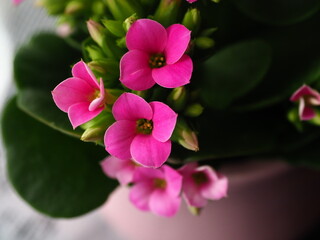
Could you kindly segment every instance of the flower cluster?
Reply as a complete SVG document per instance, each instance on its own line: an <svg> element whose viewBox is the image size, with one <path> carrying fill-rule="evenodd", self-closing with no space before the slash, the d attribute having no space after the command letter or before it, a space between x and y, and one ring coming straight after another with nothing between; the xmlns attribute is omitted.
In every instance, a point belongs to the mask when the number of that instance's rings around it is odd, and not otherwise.
<svg viewBox="0 0 320 240"><path fill-rule="evenodd" d="M74 129L90 121L95 121L96 117L111 112L115 121L106 128L103 141L106 150L111 156L101 164L107 176L118 179L121 184L132 184L130 199L140 210L149 210L161 216L172 216L178 211L182 194L191 207L202 208L208 199L216 200L226 196L227 182L226 178L215 173L209 166L199 167L195 164L189 164L177 170L164 163L168 160L171 152L172 144L171 138L175 129L182 146L187 146L188 149L198 150L198 142L196 134L188 129L188 125L177 127L178 114L169 106L161 101L152 101L148 102L141 96L137 95L137 91L145 91L155 87L156 82L163 89L177 89L189 84L193 70L193 62L187 53L191 38L191 31L181 24L174 24L166 28L156 21L149 19L138 19L132 23L125 36L127 51L121 58L119 62L120 75L119 80L123 85L122 93L109 105L110 89L105 89L103 78L97 79L87 64L82 60L74 65L72 69L72 77L61 82L52 92L54 102L63 111L67 113ZM103 45L99 31L101 25L91 20L87 24L92 37L98 44Z"/></svg>

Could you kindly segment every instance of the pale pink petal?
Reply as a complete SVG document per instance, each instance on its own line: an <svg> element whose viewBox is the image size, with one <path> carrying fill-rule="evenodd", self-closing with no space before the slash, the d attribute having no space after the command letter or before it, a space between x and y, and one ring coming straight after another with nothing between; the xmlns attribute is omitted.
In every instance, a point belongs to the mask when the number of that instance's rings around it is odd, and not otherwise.
<svg viewBox="0 0 320 240"><path fill-rule="evenodd" d="M160 169L158 169L148 168L141 167L135 171L133 178L133 182L149 181L153 181L153 179L157 178L162 179L164 178L164 174L162 170Z"/></svg>
<svg viewBox="0 0 320 240"><path fill-rule="evenodd" d="M114 123L108 128L105 134L104 138L104 142L107 153L108 152L112 155L118 158L123 159L131 159L130 148L131 143L135 136L136 135L135 130L136 126L135 122L126 120L122 120Z"/></svg>
<svg viewBox="0 0 320 240"><path fill-rule="evenodd" d="M169 140L166 142L159 142L158 140L154 139L152 135L137 135L132 142L130 150L133 159L140 164L146 167L150 167L157 168L161 166L168 158L170 154L171 150L171 141Z"/></svg>
<svg viewBox="0 0 320 240"><path fill-rule="evenodd" d="M182 177L179 172L166 165L164 165L163 164L162 169L164 173L165 179L167 183L166 190L167 194L171 196L171 197L175 197L179 196L181 191L182 185Z"/></svg>
<svg viewBox="0 0 320 240"><path fill-rule="evenodd" d="M166 47L164 51L166 62L168 64L172 64L178 61L183 55L188 47L190 41L191 35L191 31L189 30L184 26L180 24L174 24L170 26L169 26L166 31L167 31L168 38Z"/></svg>
<svg viewBox="0 0 320 240"><path fill-rule="evenodd" d="M99 89L99 85L94 75L87 65L81 60L73 66L72 71L72 75L75 77L80 78L84 80L95 89Z"/></svg>
<svg viewBox="0 0 320 240"><path fill-rule="evenodd" d="M105 99L105 93L104 84L102 79L100 79L100 96L92 101L89 106L89 111L93 111L98 108L103 107L104 107Z"/></svg>
<svg viewBox="0 0 320 240"><path fill-rule="evenodd" d="M129 159L125 160L120 159L113 156L109 156L104 160L100 163L103 170L105 174L111 178L115 178L119 181L121 185L126 185L132 182L133 177L135 169L134 163Z"/></svg>
<svg viewBox="0 0 320 240"><path fill-rule="evenodd" d="M169 217L171 217L175 215L179 209L181 201L181 197L172 197L168 195L167 195L165 191L160 189L161 190L155 190L152 194L149 202L150 210L154 213L160 216Z"/></svg>
<svg viewBox="0 0 320 240"><path fill-rule="evenodd" d="M102 112L103 108L99 108L93 111L89 111L89 102L84 102L82 103L78 103L71 106L68 110L68 116L73 127L74 128L78 127L80 125L89 121L98 115Z"/></svg>
<svg viewBox="0 0 320 240"><path fill-rule="evenodd" d="M152 136L159 141L162 142L169 140L175 127L178 115L168 106L162 102L158 102L154 101L156 102L151 102L149 103L152 108L153 112L153 119L152 117L153 125Z"/></svg>
<svg viewBox="0 0 320 240"><path fill-rule="evenodd" d="M134 184L130 191L129 198L132 203L139 209L143 211L148 211L150 210L149 205L149 199L154 189L153 190L153 186L152 182L140 182L135 184Z"/></svg>
<svg viewBox="0 0 320 240"><path fill-rule="evenodd" d="M155 83L152 77L152 70L149 65L149 60L150 56L146 53L138 50L133 50L128 52L121 58L120 63L120 80L122 84L129 88L133 90L140 91L148 89L152 87Z"/></svg>
<svg viewBox="0 0 320 240"><path fill-rule="evenodd" d="M164 50L167 40L167 33L165 28L159 23L153 20L147 19L139 19L131 25L126 36L126 44L128 49L131 50L135 49L144 51L148 53L160 53Z"/></svg>
<svg viewBox="0 0 320 240"><path fill-rule="evenodd" d="M130 93L123 93L116 101L113 106L112 112L116 120L129 120L136 121L140 119L144 119L151 120L152 118L153 112L151 106L144 99L137 95Z"/></svg>
<svg viewBox="0 0 320 240"><path fill-rule="evenodd" d="M306 85L302 85L296 92L294 92L290 99L292 101L297 101L301 98L306 95L309 95L316 99L316 104L314 105L320 104L320 93L317 91Z"/></svg>
<svg viewBox="0 0 320 240"><path fill-rule="evenodd" d="M69 107L77 103L84 102L89 102L90 97L93 95L95 90L88 83L81 79L77 78L68 78L55 87L53 91L52 92L53 99L55 103L59 109L65 112L68 112Z"/></svg>
<svg viewBox="0 0 320 240"><path fill-rule="evenodd" d="M207 177L209 179L208 183L204 183L204 184L200 186L200 190L203 197L207 199L214 200L218 200L222 198L227 196L228 184L228 179L224 176L220 174L217 174L211 167L207 166L203 166L198 168L198 171L200 171L204 173Z"/></svg>
<svg viewBox="0 0 320 240"><path fill-rule="evenodd" d="M194 182L190 175L189 178L185 178L185 176L184 175L183 188L182 186L183 191L183 195L188 205L201 208L202 207L204 207L207 203L207 199L203 197L198 187Z"/></svg>
<svg viewBox="0 0 320 240"><path fill-rule="evenodd" d="M163 87L168 88L174 88L182 86L188 84L190 81L193 69L193 64L191 58L187 55L183 55L181 59L177 62L174 64L165 66L160 68L156 68L152 69L152 76L156 83Z"/></svg>
<svg viewBox="0 0 320 240"><path fill-rule="evenodd" d="M197 162L192 162L187 164L186 164L181 167L178 171L185 177L190 177L194 172L198 166Z"/></svg>
<svg viewBox="0 0 320 240"><path fill-rule="evenodd" d="M306 121L309 120L313 119L316 115L316 113L314 109L308 106L305 106L304 103L305 103L304 99L301 99L299 107L299 114L300 120Z"/></svg>

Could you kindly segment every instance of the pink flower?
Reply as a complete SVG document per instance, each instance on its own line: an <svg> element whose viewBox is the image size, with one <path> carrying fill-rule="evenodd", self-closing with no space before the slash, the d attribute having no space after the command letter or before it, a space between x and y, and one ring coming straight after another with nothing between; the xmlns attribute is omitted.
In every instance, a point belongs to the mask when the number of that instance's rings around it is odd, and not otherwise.
<svg viewBox="0 0 320 240"><path fill-rule="evenodd" d="M181 192L182 178L178 172L166 165L158 169L142 168L136 169L133 180L134 185L131 189L129 198L132 203L139 209L145 211L150 211L160 216L170 217L176 214L180 206L181 201L180 192Z"/></svg>
<svg viewBox="0 0 320 240"><path fill-rule="evenodd" d="M67 112L71 123L74 128L92 119L102 112L105 107L105 92L104 85L102 79L100 79L100 86L95 77L91 71L83 61L79 61L81 62L76 63L72 69L72 73L73 77L67 79L59 84L52 92L53 98L55 103L61 111Z"/></svg>
<svg viewBox="0 0 320 240"><path fill-rule="evenodd" d="M112 111L116 122L109 127L105 134L104 141L107 151L112 155L121 159L132 159L144 166L157 168L161 166L169 157L171 150L171 143L170 138L175 127L177 115L172 109L163 103L159 102L153 102L147 103L143 98L131 93L123 93L114 104Z"/></svg>
<svg viewBox="0 0 320 240"><path fill-rule="evenodd" d="M21 3L23 0L12 0L13 4L17 5Z"/></svg>
<svg viewBox="0 0 320 240"><path fill-rule="evenodd" d="M134 173L137 168L140 167L139 165L130 159L123 160L115 157L113 156L109 156L101 162L101 166L104 172L108 177L116 179L120 182L121 185L126 185L132 182Z"/></svg>
<svg viewBox="0 0 320 240"><path fill-rule="evenodd" d="M120 62L120 81L128 88L139 91L149 89L156 83L165 88L175 88L189 83L193 69L193 64L191 59L185 52L189 44L191 32L181 24L174 24L165 29L162 25L155 21L148 19L140 19L133 23L126 36L126 43L129 50L122 58Z"/></svg>
<svg viewBox="0 0 320 240"><path fill-rule="evenodd" d="M294 102L299 100L299 114L300 120L309 120L315 117L316 113L312 106L319 106L320 104L320 93L306 85L302 85L291 97L290 100Z"/></svg>
<svg viewBox="0 0 320 240"><path fill-rule="evenodd" d="M190 3L192 3L198 1L196 0L186 0Z"/></svg>
<svg viewBox="0 0 320 240"><path fill-rule="evenodd" d="M189 163L184 166L178 170L183 177L183 184L182 189L184 197L188 205L199 208L203 207L207 204L207 200L218 200L226 196L228 187L228 181L226 177L216 173L210 166L202 166L198 167L197 163Z"/></svg>

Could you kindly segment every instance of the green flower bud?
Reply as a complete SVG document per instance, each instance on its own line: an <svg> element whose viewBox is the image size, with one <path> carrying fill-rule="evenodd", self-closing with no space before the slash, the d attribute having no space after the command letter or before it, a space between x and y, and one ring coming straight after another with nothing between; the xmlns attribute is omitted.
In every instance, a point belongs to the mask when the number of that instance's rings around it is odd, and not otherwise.
<svg viewBox="0 0 320 240"><path fill-rule="evenodd" d="M206 37L199 37L195 39L195 44L198 48L203 49L207 49L213 47L215 44L214 40L212 38Z"/></svg>
<svg viewBox="0 0 320 240"><path fill-rule="evenodd" d="M197 117L201 115L203 111L203 106L198 103L194 103L187 107L184 113L186 116L193 117Z"/></svg>
<svg viewBox="0 0 320 240"><path fill-rule="evenodd" d="M131 26L135 21L139 19L137 14L134 14L130 16L131 17L126 18L124 22L123 23L123 27L126 33L128 31Z"/></svg>
<svg viewBox="0 0 320 240"><path fill-rule="evenodd" d="M74 15L80 12L85 9L85 7L83 3L79 1L70 1L67 5L64 12L66 13L64 14L70 15Z"/></svg>
<svg viewBox="0 0 320 240"><path fill-rule="evenodd" d="M192 9L188 9L188 10L185 15L183 19L182 24L185 26L195 34L195 32L199 29L200 23L200 11L198 9L194 8Z"/></svg>
<svg viewBox="0 0 320 240"><path fill-rule="evenodd" d="M154 15L154 20L158 21L160 23L164 26L167 27L172 24L177 22L178 15L181 3L181 0L161 0L160 4L158 6Z"/></svg>
<svg viewBox="0 0 320 240"><path fill-rule="evenodd" d="M126 33L123 27L123 23L120 21L114 20L110 20L104 19L103 18L102 23L114 36L119 37L124 37Z"/></svg>
<svg viewBox="0 0 320 240"><path fill-rule="evenodd" d="M127 18L135 13L139 15L139 16L143 16L143 9L141 5L138 1L126 0L109 0L104 2L107 4L109 10L113 16L116 20L124 21Z"/></svg>
<svg viewBox="0 0 320 240"><path fill-rule="evenodd" d="M167 100L169 104L173 109L177 111L181 111L184 107L186 103L187 99L187 91L185 87L183 86L181 87L180 87L173 89L169 95Z"/></svg>
<svg viewBox="0 0 320 240"><path fill-rule="evenodd" d="M35 5L46 8L47 11L49 15L58 15L63 13L66 7L67 2L64 0L37 0Z"/></svg>
<svg viewBox="0 0 320 240"><path fill-rule="evenodd" d="M177 142L185 148L194 151L199 151L199 147L198 140L197 136L195 132L191 130L187 123L182 118L178 118L178 120L174 131L172 135L171 140Z"/></svg>
<svg viewBox="0 0 320 240"><path fill-rule="evenodd" d="M96 142L103 141L104 134L106 130L105 128L101 128L97 127L98 128L89 128L85 130L81 137L81 140L85 142Z"/></svg>
<svg viewBox="0 0 320 240"><path fill-rule="evenodd" d="M199 216L201 212L202 208L195 207L193 206L189 206L188 204L188 209L191 214L195 216Z"/></svg>
<svg viewBox="0 0 320 240"><path fill-rule="evenodd" d="M103 26L100 24L90 19L91 20L87 21L87 27L90 34L90 35L95 42L101 47L103 46L104 30L105 30Z"/></svg>

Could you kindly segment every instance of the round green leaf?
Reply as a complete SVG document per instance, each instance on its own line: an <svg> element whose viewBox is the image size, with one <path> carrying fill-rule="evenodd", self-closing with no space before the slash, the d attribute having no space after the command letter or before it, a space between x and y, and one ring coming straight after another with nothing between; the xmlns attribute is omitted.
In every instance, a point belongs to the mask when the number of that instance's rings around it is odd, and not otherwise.
<svg viewBox="0 0 320 240"><path fill-rule="evenodd" d="M200 83L202 87L202 97L207 106L218 109L223 109L230 105L235 99L244 95L254 88L263 78L269 67L271 60L271 49L268 44L260 40L252 40L250 41L240 42L222 49L205 62L202 71L202 78Z"/></svg>
<svg viewBox="0 0 320 240"><path fill-rule="evenodd" d="M78 52L71 47L62 39L52 34L45 33L33 37L30 43L20 49L15 58L14 65L15 81L17 86L19 107L25 112L46 124L67 134L80 138L82 130L73 131L68 119L67 115L59 110L54 103L51 94L54 87L71 75L71 65L80 60L80 52Z"/></svg>
<svg viewBox="0 0 320 240"><path fill-rule="evenodd" d="M24 199L37 210L53 217L62 217L66 218L78 216L86 213L102 205L116 185L114 181L108 179L103 173L98 161L103 159L107 154L103 148L91 144L85 143L60 133L35 120L17 108L15 99L13 99L7 105L3 113L2 124L2 129L3 141L5 146L9 179L19 194Z"/></svg>
<svg viewBox="0 0 320 240"><path fill-rule="evenodd" d="M239 9L241 11L249 17L253 19L264 23L278 25L287 25L299 22L311 16L315 13L320 9L320 0L259 0L261 1L253 0L231 0Z"/></svg>

